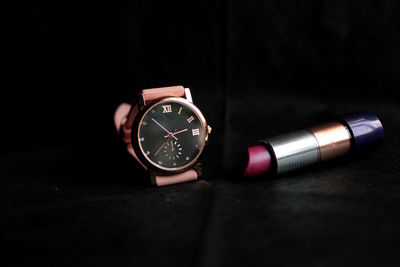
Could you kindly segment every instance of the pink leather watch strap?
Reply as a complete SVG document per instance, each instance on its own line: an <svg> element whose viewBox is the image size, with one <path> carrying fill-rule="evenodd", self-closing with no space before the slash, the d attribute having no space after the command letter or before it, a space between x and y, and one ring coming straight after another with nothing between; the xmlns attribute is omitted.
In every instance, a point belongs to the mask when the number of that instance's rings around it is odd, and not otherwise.
<svg viewBox="0 0 400 267"><path fill-rule="evenodd" d="M179 183L197 180L198 176L197 172L195 170L191 169L189 170L178 174L165 176L159 175L154 176L156 177L152 177L152 183L158 186L164 186Z"/></svg>
<svg viewBox="0 0 400 267"><path fill-rule="evenodd" d="M142 90L142 93L145 101L149 102L163 97L169 97L167 96L176 97L182 97L185 95L185 91L183 86L173 86L169 87L163 87L159 88L147 89Z"/></svg>
<svg viewBox="0 0 400 267"><path fill-rule="evenodd" d="M114 114L114 123L117 131L120 135L125 143L128 144L131 142L131 127L127 129L127 123L129 115L133 113L137 114L137 108L133 107L129 104L125 103L123 103L119 105Z"/></svg>
<svg viewBox="0 0 400 267"><path fill-rule="evenodd" d="M114 114L114 123L117 131L119 134L121 130L121 126L125 123L123 122L126 121L127 116L131 108L131 105L126 103L123 103L119 105Z"/></svg>

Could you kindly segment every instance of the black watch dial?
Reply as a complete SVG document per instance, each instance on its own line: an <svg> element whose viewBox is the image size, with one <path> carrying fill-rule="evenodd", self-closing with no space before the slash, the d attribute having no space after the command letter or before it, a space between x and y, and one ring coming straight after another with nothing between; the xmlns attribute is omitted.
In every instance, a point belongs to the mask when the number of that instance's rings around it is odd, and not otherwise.
<svg viewBox="0 0 400 267"><path fill-rule="evenodd" d="M168 170L178 170L192 164L198 157L204 147L206 131L205 127L205 123L200 117L201 113L182 101L176 101L168 100L165 102L161 102L148 109L139 123L138 128L138 142L140 150L146 159L159 169Z"/></svg>

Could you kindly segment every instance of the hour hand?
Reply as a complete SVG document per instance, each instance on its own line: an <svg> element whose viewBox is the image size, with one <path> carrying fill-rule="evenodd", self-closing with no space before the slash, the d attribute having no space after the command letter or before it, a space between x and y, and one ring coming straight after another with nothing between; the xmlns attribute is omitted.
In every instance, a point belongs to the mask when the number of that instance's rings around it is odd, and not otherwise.
<svg viewBox="0 0 400 267"><path fill-rule="evenodd" d="M179 134L184 132L188 130L187 128L179 131L177 131L173 133L172 134L173 138L176 134ZM166 138L169 136L167 135L165 136L163 137Z"/></svg>

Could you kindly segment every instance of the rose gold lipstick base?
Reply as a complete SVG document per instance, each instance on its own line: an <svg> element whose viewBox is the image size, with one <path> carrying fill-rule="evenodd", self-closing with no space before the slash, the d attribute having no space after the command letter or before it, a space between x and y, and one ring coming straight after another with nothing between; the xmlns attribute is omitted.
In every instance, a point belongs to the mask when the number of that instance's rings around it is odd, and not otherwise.
<svg viewBox="0 0 400 267"><path fill-rule="evenodd" d="M323 161L332 159L343 155L348 153L350 149L350 141L351 137L350 133L347 128L343 125L337 122L327 122L308 128L308 129L315 137L318 143L319 151L319 160Z"/></svg>

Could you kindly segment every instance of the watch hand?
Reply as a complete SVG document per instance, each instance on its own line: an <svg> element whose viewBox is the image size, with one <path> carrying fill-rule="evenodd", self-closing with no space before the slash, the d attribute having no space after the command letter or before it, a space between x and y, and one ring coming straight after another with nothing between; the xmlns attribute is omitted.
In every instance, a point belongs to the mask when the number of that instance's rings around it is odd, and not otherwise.
<svg viewBox="0 0 400 267"><path fill-rule="evenodd" d="M176 136L174 135L187 131L188 129L187 128L173 133L172 132L172 136ZM165 138L169 137L167 136L169 135L165 136L163 137Z"/></svg>
<svg viewBox="0 0 400 267"><path fill-rule="evenodd" d="M157 155L161 150L165 144L169 141L169 138L167 138L161 145L154 154L154 156L158 156ZM168 137L172 136L172 134L171 132L168 136Z"/></svg>
<svg viewBox="0 0 400 267"><path fill-rule="evenodd" d="M171 133L172 135L172 137L177 140L178 140L173 134L164 127L157 121L152 117L151 119L161 128L169 134L168 136L164 136L164 138L167 138Z"/></svg>
<svg viewBox="0 0 400 267"><path fill-rule="evenodd" d="M173 142L171 139L171 152L173 152L174 151Z"/></svg>

